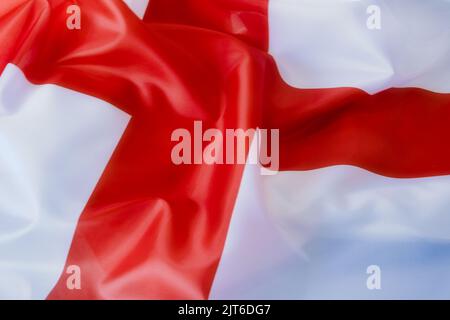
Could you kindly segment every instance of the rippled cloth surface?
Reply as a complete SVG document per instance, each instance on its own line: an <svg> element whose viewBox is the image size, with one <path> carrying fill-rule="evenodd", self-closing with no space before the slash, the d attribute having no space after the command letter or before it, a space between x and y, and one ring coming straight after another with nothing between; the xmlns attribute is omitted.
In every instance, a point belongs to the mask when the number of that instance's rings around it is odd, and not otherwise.
<svg viewBox="0 0 450 320"><path fill-rule="evenodd" d="M191 128L195 120L202 120L204 128L280 128L280 164L282 170L308 170L334 165L354 165L388 177L413 178L446 175L450 170L450 153L448 149L450 110L448 93L419 87L397 87L387 82L374 93L363 86L337 85L305 86L303 82L289 81L281 71L304 70L310 80L316 74L305 69L315 63L306 53L296 55L307 59L290 58L287 48L274 53L268 39L275 36L269 25L270 1L185 1L179 5L171 1L152 0L143 22L120 0L76 1L82 10L82 30L67 30L66 25L68 0L5 0L0 5L0 70L7 70L19 84L35 89L49 84L81 95L75 99L87 99L78 110L75 104L52 123L79 123L80 141L57 139L65 124L53 127L45 137L38 136L46 127L47 109L27 120L37 125L33 132L18 140L23 146L37 144L32 140L52 137L58 141L40 140L39 152L44 151L41 164L36 165L34 153L18 153L8 136L12 131L6 128L10 115L22 111L20 104L9 96L26 98L22 89L12 87L5 81L0 109L0 146L11 151L12 156L1 160L14 162L2 173L0 219L4 236L0 238L0 265L9 271L1 280L2 292L8 297L8 287L21 284L16 296L24 298L83 299L202 299L208 297L224 246L244 167L240 165L206 165L176 166L171 161L171 133L178 128ZM21 236L32 231L33 223L4 223L14 211L20 212L24 221L40 221L30 251L24 251ZM69 173L67 179L56 180L51 197L42 195L52 181L21 176L28 162L36 166L30 169L33 175L48 171L57 177ZM22 209L24 203L7 194L19 177L35 210ZM82 270L82 290L68 290L66 269L74 264ZM55 110L69 103L66 95L59 100L44 92L29 108L37 108L53 101ZM448 28L429 38L431 44L439 43L443 58L449 55ZM94 161L98 166L83 196L72 197L75 186L87 186L86 168L92 168ZM387 47L370 41L365 47L376 57ZM80 113L85 103L104 111ZM64 213L74 201L74 213L66 220ZM442 67L442 58L422 72ZM282 215L290 210L277 209L283 223L291 220ZM297 239L298 230L288 231L289 239ZM94 160L89 157L100 148L105 148ZM61 252L57 257L46 259L46 253ZM47 162L49 154L59 158L57 162ZM342 63L338 54L332 66ZM20 117L24 133L28 128ZM284 1L285 6L294 5L292 1ZM42 181L43 185L33 185L33 181ZM88 132L99 125L100 131ZM15 160L19 155L28 161Z"/></svg>

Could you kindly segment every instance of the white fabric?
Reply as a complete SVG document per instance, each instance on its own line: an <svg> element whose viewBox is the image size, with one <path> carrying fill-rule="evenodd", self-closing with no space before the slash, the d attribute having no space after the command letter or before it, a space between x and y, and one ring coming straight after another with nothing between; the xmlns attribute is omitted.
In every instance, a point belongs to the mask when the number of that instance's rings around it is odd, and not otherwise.
<svg viewBox="0 0 450 320"><path fill-rule="evenodd" d="M338 166L309 171L282 172L275 176L260 176L257 167L247 166L234 212L224 251L211 293L211 299L286 299L339 298L343 299L420 298L450 298L450 213L450 176L415 179L393 179L377 175L356 167ZM381 269L381 290L369 290L366 286L366 268L371 265L378 265Z"/></svg>
<svg viewBox="0 0 450 320"><path fill-rule="evenodd" d="M123 0L129 7L138 17L143 18L144 16L149 3L149 0Z"/></svg>
<svg viewBox="0 0 450 320"><path fill-rule="evenodd" d="M377 175L356 167L338 166L309 171L282 172L275 176L260 176L258 168L247 166L233 215L224 251L209 298L220 299L329 299L450 298L450 176L433 177L417 179L393 179ZM376 1L324 0L269 0L269 20L270 52L274 57L283 79L292 87L307 88L357 87L372 94L391 87L418 87L441 93L450 93L450 0L380 0ZM381 290L369 290L366 285L367 269L371 264L381 267ZM381 10L381 30L367 29L367 7L377 4Z"/></svg>
<svg viewBox="0 0 450 320"><path fill-rule="evenodd" d="M0 299L42 299L47 296L62 272L77 221L125 128L129 120L128 115L107 103L95 98L53 85L34 85L27 81L20 69L10 63L0 77L0 265Z"/></svg>
<svg viewBox="0 0 450 320"><path fill-rule="evenodd" d="M441 93L450 93L450 0L363 0L359 1L345 0L269 0L269 33L270 53L274 56L282 76L289 85L300 88L316 88L353 87L362 89L369 93L375 93L391 87L418 87ZM366 24L369 17L367 10L370 5L378 5L381 11L381 29L369 29Z"/></svg>

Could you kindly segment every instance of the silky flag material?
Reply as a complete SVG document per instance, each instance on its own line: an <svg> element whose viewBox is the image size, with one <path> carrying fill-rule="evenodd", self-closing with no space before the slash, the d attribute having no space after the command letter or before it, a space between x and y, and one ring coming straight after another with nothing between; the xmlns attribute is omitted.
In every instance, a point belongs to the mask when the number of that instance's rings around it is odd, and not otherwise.
<svg viewBox="0 0 450 320"><path fill-rule="evenodd" d="M15 299L181 299L450 298L450 217L448 213L450 190L450 125L450 0L375 1L325 0L153 0L149 1L117 0L4 0L0 5L0 233L0 298ZM179 165L172 160L174 130L195 128L195 123L202 123L202 129L279 129L279 173L263 176L257 166L239 163L211 164L203 162ZM381 282L371 287L368 278L373 270L381 273ZM79 10L81 20L69 22Z"/></svg>
<svg viewBox="0 0 450 320"><path fill-rule="evenodd" d="M67 8L73 1L10 1L0 7L2 29L0 42L7 44L0 57L2 89L2 121L10 123L7 131L2 127L2 135L15 135L22 148L9 145L7 161L12 162L7 171L11 178L2 181L2 190L9 190L2 200L2 221L12 221L3 227L1 264L9 273L2 276L1 291L5 298L96 299L120 299L207 298L223 248L244 165L213 165L177 166L171 160L171 133L178 128L190 128L195 119L202 121L205 128L256 128L258 100L253 92L259 86L262 60L256 57L257 51L228 36L169 25L146 25L123 1L76 1L82 12L81 29L67 29ZM7 207L22 195L16 192L28 195L31 210L21 209L22 203L15 206L21 217L10 218L15 213ZM33 241L32 232L45 233L48 238L36 234L47 247ZM27 144L35 146L25 153ZM34 118L33 128L26 126ZM11 188L11 180L20 185ZM80 139L73 140L77 131Z"/></svg>
<svg viewBox="0 0 450 320"><path fill-rule="evenodd" d="M448 178L450 160L447 146L450 135L447 124L450 117L450 60L450 1L444 1L301 1L281 0L259 1L186 1L180 10L174 9L174 1L153 0L145 18L149 21L175 23L214 30L231 35L272 55L266 66L264 93L264 126L281 128L280 165L286 170L275 176L263 177L252 167L247 168L241 185L225 247L209 298L279 299L356 298L372 299L395 298L448 298L450 275L447 268L450 257L448 242L449 219L447 213L449 193ZM380 266L382 277L381 290L369 290L366 283L368 266ZM368 28L374 9L380 11L381 29Z"/></svg>

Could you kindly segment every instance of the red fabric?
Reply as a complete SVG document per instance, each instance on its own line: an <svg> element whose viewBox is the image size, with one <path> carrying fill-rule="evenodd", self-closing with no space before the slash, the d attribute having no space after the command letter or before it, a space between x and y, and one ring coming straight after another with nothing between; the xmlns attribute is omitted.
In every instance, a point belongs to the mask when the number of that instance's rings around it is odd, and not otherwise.
<svg viewBox="0 0 450 320"><path fill-rule="evenodd" d="M266 51L268 47L267 0L176 0L151 0L143 21L153 22L188 25L208 30L212 30L231 35L251 45Z"/></svg>
<svg viewBox="0 0 450 320"><path fill-rule="evenodd" d="M268 64L264 94L265 108L263 126L280 128L280 166L282 170L306 170L341 164L358 166L385 176L404 178L423 177L450 174L450 150L447 146L450 138L450 94L440 94L417 88L392 88L373 95L356 88L300 89L291 87L282 80L274 63Z"/></svg>
<svg viewBox="0 0 450 320"><path fill-rule="evenodd" d="M25 2L11 25L20 20L15 30L19 33L25 24L33 25L33 30L40 30L22 44L8 60L16 63L33 83L53 83L106 100L132 115L132 120L79 220L66 265L80 265L82 272L82 290L68 290L66 286L67 274L62 274L49 299L165 299L207 298L223 247L230 217L240 182L243 165L210 165L178 166L172 164L170 154L174 144L170 139L173 130L179 128L192 128L194 120L202 120L204 128L247 128L256 126L259 117L256 107L261 104L255 90L261 86L261 59L253 56L257 52L231 37L204 30L158 25L147 26L131 13L121 1L103 0L77 0L82 10L82 30L69 31L65 27L66 7L74 1L54 0Z"/></svg>

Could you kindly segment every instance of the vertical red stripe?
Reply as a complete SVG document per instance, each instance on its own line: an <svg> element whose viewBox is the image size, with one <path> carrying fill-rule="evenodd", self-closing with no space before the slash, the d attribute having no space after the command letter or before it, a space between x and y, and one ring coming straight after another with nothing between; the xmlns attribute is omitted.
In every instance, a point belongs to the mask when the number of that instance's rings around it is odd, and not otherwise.
<svg viewBox="0 0 450 320"><path fill-rule="evenodd" d="M173 130L179 128L192 128L194 120L202 120L204 129L247 128L256 126L258 115L255 109L260 103L255 90L261 86L262 60L254 57L257 52L238 40L209 31L175 26L146 26L127 10L121 1L101 0L97 1L79 0L83 15L82 30L70 31L65 28L66 8L73 1L51 0L43 19L35 28L41 31L32 42L31 49L15 55L14 62L20 66L30 80L36 83L53 83L101 98L126 111L133 117L128 128L80 218L66 264L80 266L82 274L82 290L69 290L66 285L68 275L63 272L49 299L148 299L207 298L223 247L243 168L238 165L206 165L176 166L171 161L170 154L174 144L170 139Z"/></svg>

